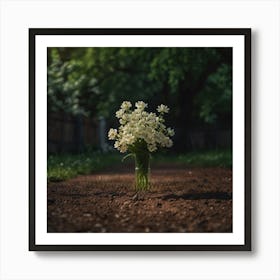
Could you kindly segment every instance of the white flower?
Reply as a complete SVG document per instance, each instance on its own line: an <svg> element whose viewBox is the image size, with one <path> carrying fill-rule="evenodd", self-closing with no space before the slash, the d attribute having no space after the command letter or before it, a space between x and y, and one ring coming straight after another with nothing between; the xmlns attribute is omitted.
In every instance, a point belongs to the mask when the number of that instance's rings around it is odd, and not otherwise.
<svg viewBox="0 0 280 280"><path fill-rule="evenodd" d="M122 118L123 114L124 114L124 110L122 109L118 110L116 113L116 117L118 118Z"/></svg>
<svg viewBox="0 0 280 280"><path fill-rule="evenodd" d="M168 107L162 104L158 108L159 115L145 111L147 104L142 101L136 102L134 110L131 110L131 104L129 101L125 101L121 104L121 108L116 112L117 119L118 118L121 125L118 129L110 129L108 134L109 140L115 140L114 147L123 153L129 151L141 143L145 143L149 152L153 152L162 147L171 147L173 143L170 137L174 135L174 129L165 127L164 120L162 113L166 113L169 111Z"/></svg>
<svg viewBox="0 0 280 280"><path fill-rule="evenodd" d="M132 106L131 102L127 101L124 101L121 105L121 109L123 109L125 111L129 110Z"/></svg>
<svg viewBox="0 0 280 280"><path fill-rule="evenodd" d="M114 147L118 149L120 146L119 140L118 142L117 140L114 144Z"/></svg>
<svg viewBox="0 0 280 280"><path fill-rule="evenodd" d="M125 153L127 150L127 146L125 145L120 145L120 149L119 149L121 153Z"/></svg>
<svg viewBox="0 0 280 280"><path fill-rule="evenodd" d="M142 101L139 101L135 103L135 107L142 111L143 110L147 107L147 104Z"/></svg>
<svg viewBox="0 0 280 280"><path fill-rule="evenodd" d="M124 125L126 122L122 117L119 121L121 125Z"/></svg>
<svg viewBox="0 0 280 280"><path fill-rule="evenodd" d="M125 135L125 140L126 144L130 145L134 143L135 138L132 134L129 134Z"/></svg>
<svg viewBox="0 0 280 280"><path fill-rule="evenodd" d="M168 148L172 146L173 144L173 142L169 137L166 144L166 148L167 146Z"/></svg>
<svg viewBox="0 0 280 280"><path fill-rule="evenodd" d="M153 152L157 150L157 149L156 145L152 144L149 144L148 146L148 150L151 152Z"/></svg>
<svg viewBox="0 0 280 280"><path fill-rule="evenodd" d="M174 129L168 128L167 129L167 134L172 137L173 136L175 135Z"/></svg>
<svg viewBox="0 0 280 280"><path fill-rule="evenodd" d="M160 113L168 113L169 112L169 108L165 105L161 104L161 105L157 107L157 111Z"/></svg>
<svg viewBox="0 0 280 280"><path fill-rule="evenodd" d="M117 135L117 129L113 129L111 128L108 133L108 136L110 140L112 140L116 139Z"/></svg>

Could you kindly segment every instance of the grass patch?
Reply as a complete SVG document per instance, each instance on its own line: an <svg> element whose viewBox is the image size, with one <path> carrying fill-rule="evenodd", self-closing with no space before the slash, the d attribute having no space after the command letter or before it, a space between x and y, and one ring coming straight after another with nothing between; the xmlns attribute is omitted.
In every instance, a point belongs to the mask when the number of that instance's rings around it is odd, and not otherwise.
<svg viewBox="0 0 280 280"><path fill-rule="evenodd" d="M62 181L81 175L89 174L95 171L98 171L105 167L115 164L121 163L121 154L111 153L105 154L103 153L95 152L93 153L74 154L52 155L48 157L48 164L47 173L48 181L57 182Z"/></svg>
<svg viewBox="0 0 280 280"><path fill-rule="evenodd" d="M214 150L212 151L207 151L191 152L184 154L177 154L179 155L171 154L172 155L164 154L160 154L153 156L153 162L158 163L175 163L184 165L188 167L223 167L232 168L232 150Z"/></svg>
<svg viewBox="0 0 280 280"><path fill-rule="evenodd" d="M121 161L124 155L119 153L111 153L89 152L87 153L72 155L74 154L52 155L48 157L47 177L49 182L57 182L62 181L81 175L89 174L93 172L102 170L104 167L126 164ZM162 153L154 154L152 157L152 164L162 163L179 164L189 167L232 167L232 154L231 150L227 150L223 151L209 151L193 152L182 154ZM134 162L131 158L129 161Z"/></svg>

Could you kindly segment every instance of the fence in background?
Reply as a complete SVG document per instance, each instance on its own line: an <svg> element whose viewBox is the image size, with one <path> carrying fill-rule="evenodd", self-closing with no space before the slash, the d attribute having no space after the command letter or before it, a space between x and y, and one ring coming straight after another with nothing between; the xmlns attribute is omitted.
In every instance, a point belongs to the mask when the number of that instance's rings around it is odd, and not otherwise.
<svg viewBox="0 0 280 280"><path fill-rule="evenodd" d="M190 132L190 136L191 148L192 150L211 149L227 149L232 148L232 134L231 130L230 130L211 129L213 130L202 130L194 131Z"/></svg>
<svg viewBox="0 0 280 280"><path fill-rule="evenodd" d="M82 152L86 146L93 146L97 148L102 148L101 143L103 138L100 132L104 134L104 128L106 125L102 124L102 131L100 131L100 121L95 119L88 118L80 116L71 116L64 113L49 113L48 116L48 122L47 126L48 132L48 153L76 152Z"/></svg>
<svg viewBox="0 0 280 280"><path fill-rule="evenodd" d="M107 133L108 128L104 118L94 119L78 116L71 116L64 113L52 113L48 115L48 123L47 127L48 131L48 153L78 152L82 152L88 146L105 151L108 149ZM198 130L188 132L189 139L187 149L188 150L215 149L227 149L232 147L232 134L231 130L213 129L209 130L198 129ZM175 144L181 142L182 140L180 136L180 129L178 128L175 135ZM178 147L180 145L174 145Z"/></svg>

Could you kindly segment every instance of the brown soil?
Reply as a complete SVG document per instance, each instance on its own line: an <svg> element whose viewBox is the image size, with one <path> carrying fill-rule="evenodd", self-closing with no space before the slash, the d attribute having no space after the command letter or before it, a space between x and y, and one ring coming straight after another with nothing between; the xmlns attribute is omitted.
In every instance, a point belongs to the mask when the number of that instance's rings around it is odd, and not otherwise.
<svg viewBox="0 0 280 280"><path fill-rule="evenodd" d="M178 166L162 166L153 167L151 178L152 189L144 193L136 193L133 187L134 174L132 166L125 166L117 170L108 170L101 173L78 177L64 182L48 184L48 232L232 232L232 173L230 169L218 168L186 168Z"/></svg>

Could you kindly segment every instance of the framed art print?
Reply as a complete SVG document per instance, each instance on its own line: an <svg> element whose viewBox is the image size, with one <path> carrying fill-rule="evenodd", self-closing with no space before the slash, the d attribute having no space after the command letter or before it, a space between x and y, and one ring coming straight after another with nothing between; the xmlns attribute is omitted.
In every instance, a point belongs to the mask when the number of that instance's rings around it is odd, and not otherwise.
<svg viewBox="0 0 280 280"><path fill-rule="evenodd" d="M175 250L214 251L251 251L251 47L251 29L237 29L29 29L29 149L29 251L85 250L170 251Z"/></svg>

